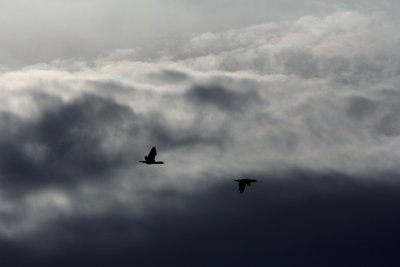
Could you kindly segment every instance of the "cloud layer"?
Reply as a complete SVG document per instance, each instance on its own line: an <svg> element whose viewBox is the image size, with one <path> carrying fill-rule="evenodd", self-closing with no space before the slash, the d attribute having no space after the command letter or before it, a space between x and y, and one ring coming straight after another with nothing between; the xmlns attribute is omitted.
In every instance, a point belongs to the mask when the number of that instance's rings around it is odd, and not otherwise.
<svg viewBox="0 0 400 267"><path fill-rule="evenodd" d="M43 266L83 264L105 266L118 264L159 265L165 263L176 266L199 265L261 265L297 266L355 266L360 263L381 264L383 258L387 260L385 266L394 266L397 260L394 246L399 240L398 224L400 147L399 92L400 77L399 22L380 10L376 12L346 11L317 16L307 15L293 20L273 21L237 28L194 35L187 40L179 39L177 46L165 45L162 50L146 59L143 51L124 49L90 60L62 59L2 72L0 78L0 245L7 253L6 264L20 266L34 262ZM138 163L153 145L157 147L159 159L167 163L162 166L146 166ZM255 178L259 181L240 196L233 180L242 177Z"/></svg>

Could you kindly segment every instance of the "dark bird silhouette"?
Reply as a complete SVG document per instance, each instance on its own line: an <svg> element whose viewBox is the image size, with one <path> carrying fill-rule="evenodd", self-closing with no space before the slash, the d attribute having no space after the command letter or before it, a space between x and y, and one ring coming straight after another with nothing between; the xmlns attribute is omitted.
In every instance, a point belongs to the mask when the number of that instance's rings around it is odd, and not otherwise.
<svg viewBox="0 0 400 267"><path fill-rule="evenodd" d="M164 164L164 162L160 161L155 161L155 158L157 154L156 149L157 148L153 147L152 148L147 156L143 157L145 158L145 161L139 161L139 162L147 164Z"/></svg>
<svg viewBox="0 0 400 267"><path fill-rule="evenodd" d="M233 181L237 181L239 186L239 192L242 193L244 192L246 185L249 186L251 185L251 182L257 182L257 180L253 179L237 179L239 180L235 180Z"/></svg>

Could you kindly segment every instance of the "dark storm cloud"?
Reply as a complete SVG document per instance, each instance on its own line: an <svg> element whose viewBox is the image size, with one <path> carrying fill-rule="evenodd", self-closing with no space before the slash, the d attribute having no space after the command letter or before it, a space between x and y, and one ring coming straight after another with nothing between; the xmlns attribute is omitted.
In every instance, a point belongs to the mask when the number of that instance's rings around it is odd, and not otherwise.
<svg viewBox="0 0 400 267"><path fill-rule="evenodd" d="M128 131L132 135L137 134L139 130L137 126L128 122L136 119L135 114L127 107L119 105L111 100L91 95L87 95L70 103L61 105L54 109L44 112L42 116L35 121L27 121L20 119L7 123L8 127L15 128L13 134L2 133L0 141L2 163L0 164L1 182L5 186L12 185L27 187L48 184L67 184L75 182L83 177L95 177L127 162L125 153L113 154L103 148L103 143L108 138L118 137L122 130Z"/></svg>
<svg viewBox="0 0 400 267"><path fill-rule="evenodd" d="M201 106L204 105L210 105L224 111L231 112L243 111L244 110L253 104L258 104L262 102L261 98L256 91L248 90L241 92L235 92L223 87L223 86L216 84L212 85L197 85L192 87L185 95L187 99Z"/></svg>
<svg viewBox="0 0 400 267"><path fill-rule="evenodd" d="M4 263L14 263L16 267L27 263L48 266L92 265L101 266L130 265L151 266L245 266L264 265L285 266L374 266L382 264L395 267L399 262L397 254L397 244L400 240L399 222L400 194L399 175L394 173L383 173L366 177L349 176L339 172L314 172L302 169L277 173L247 173L246 177L257 178L258 182L246 189L245 194L239 194L231 176L214 183L209 176L210 186L190 194L162 189L156 192L157 203L146 216L135 217L124 209L114 209L107 214L87 216L83 215L60 218L32 237L34 242L17 243L9 249ZM26 257L16 258L25 251Z"/></svg>
<svg viewBox="0 0 400 267"><path fill-rule="evenodd" d="M151 146L158 144L167 149L198 144L222 145L228 137L225 126L218 127L209 131L198 121L193 123L183 131L174 129L162 114L156 113L138 116L130 107L117 103L111 99L87 94L67 103L63 103L58 99L44 95L37 95L32 99L37 99L43 109L37 119L23 119L10 113L0 112L0 123L2 127L0 133L0 183L7 188L12 188L26 189L52 185L72 185L86 179L94 179L98 180L107 178L111 171L136 162L143 157L143 151L147 151Z"/></svg>

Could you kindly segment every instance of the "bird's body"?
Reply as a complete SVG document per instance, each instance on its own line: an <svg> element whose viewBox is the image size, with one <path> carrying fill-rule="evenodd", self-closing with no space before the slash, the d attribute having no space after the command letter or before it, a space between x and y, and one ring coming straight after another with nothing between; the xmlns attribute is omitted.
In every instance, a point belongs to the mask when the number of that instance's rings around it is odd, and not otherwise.
<svg viewBox="0 0 400 267"><path fill-rule="evenodd" d="M251 182L257 182L257 180L253 179L236 179L238 180L233 180L237 182L238 182L239 188L239 192L242 193L244 192L246 185L249 186L251 185Z"/></svg>
<svg viewBox="0 0 400 267"><path fill-rule="evenodd" d="M164 164L164 162L160 161L155 161L155 158L157 154L156 149L157 148L153 147L152 148L147 156L143 157L145 158L145 161L139 161L139 162L147 164Z"/></svg>

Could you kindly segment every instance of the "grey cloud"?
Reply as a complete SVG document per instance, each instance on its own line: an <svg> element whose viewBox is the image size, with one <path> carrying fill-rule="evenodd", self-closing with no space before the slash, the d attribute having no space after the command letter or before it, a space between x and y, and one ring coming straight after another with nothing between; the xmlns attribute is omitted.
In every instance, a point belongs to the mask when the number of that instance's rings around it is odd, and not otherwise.
<svg viewBox="0 0 400 267"><path fill-rule="evenodd" d="M396 106L391 108L391 109L390 113L386 115L377 123L376 127L379 133L380 133L385 136L392 137L400 135L400 117L399 119L400 106Z"/></svg>
<svg viewBox="0 0 400 267"><path fill-rule="evenodd" d="M205 14L214 18L210 23L203 15L192 19L207 23L196 29L221 32L197 34L187 42L183 38L170 43L162 38L170 33L163 32L147 51L128 49L93 62L64 62L47 65L45 70L35 66L19 71L3 73L0 77L2 86L0 124L0 248L6 255L1 260L8 266L134 265L143 266L226 266L264 265L279 266L398 266L399 222L399 156L393 145L400 133L398 87L399 64L397 22L386 14L343 12L326 15L323 11L309 14L286 1L282 4L298 15L311 15L289 21L276 20L247 27L248 14L238 21L234 5L231 21L216 25L221 18L210 5ZM126 47L115 36L124 34L131 45L134 39L158 34L141 25L137 36L126 35L133 28L118 28L110 25L111 35L102 34L104 29L83 38L94 55L113 46ZM152 146L157 146L160 158L168 164L154 168L137 163ZM241 195L232 179L255 178L259 181ZM81 46L62 49L66 58L72 54L90 56ZM28 62L59 55L58 47L44 55L30 53ZM246 8L257 9L262 13L267 2L253 0ZM79 33L93 29L89 22ZM272 20L266 12L261 21ZM118 10L130 12L127 4ZM15 60L26 62L25 54ZM239 29L227 29L238 23ZM104 35L110 43L101 43ZM168 20L169 13L159 21ZM359 0L350 5L362 5ZM287 11L273 15L279 17ZM228 5L225 0L218 5ZM172 26L157 24L162 28Z"/></svg>
<svg viewBox="0 0 400 267"><path fill-rule="evenodd" d="M187 74L183 72L175 70L169 69L165 69L159 73L150 75L150 78L156 79L167 83L179 83L184 82L190 79L190 76Z"/></svg>
<svg viewBox="0 0 400 267"><path fill-rule="evenodd" d="M0 132L0 156L2 160L0 166L1 184L7 188L14 189L33 189L56 185L75 185L86 179L99 181L108 178L112 171L136 163L151 146L159 145L164 149L172 149L183 146L189 146L200 144L218 146L223 145L229 138L226 126L222 126L208 130L200 120L195 121L183 131L174 129L161 113L155 113L147 115L137 115L130 107L117 103L111 99L88 94L66 103L49 98L54 104L50 105L42 105L46 98L42 96L39 104L44 108L38 118L33 120L23 119L9 113L1 112L0 123L3 127Z"/></svg>
<svg viewBox="0 0 400 267"><path fill-rule="evenodd" d="M355 11L333 13L324 17L305 16L291 23L264 23L240 29L234 29L219 33L207 33L194 37L187 45L186 49L192 53L188 61L192 66L206 69L210 68L232 72L241 71L255 72L264 75L280 74L287 75L297 75L304 79L321 79L331 86L356 86L362 88L386 79L392 79L399 74L399 65L397 60L400 56L398 50L399 35L394 30L398 22L391 21L386 14L381 16L374 13L363 13ZM383 40L379 44L369 41L377 39ZM377 26L379 20L379 25L386 25L386 31ZM173 51L179 55L180 51ZM208 63L203 65L202 61Z"/></svg>
<svg viewBox="0 0 400 267"><path fill-rule="evenodd" d="M136 1L116 0L111 4L107 1L76 3L67 4L62 1L51 1L45 0L38 4L26 3L22 5L8 0L1 3L1 15L3 22L0 28L6 37L1 45L0 61L11 66L22 66L62 58L78 58L93 59L98 55L117 49L133 47L143 48L142 58L158 56L159 51L165 48L166 44L172 41L171 50L178 46L174 40L184 38L193 33L224 30L234 27L256 23L273 17L277 19L298 17L308 12L304 10L289 8L287 4L283 4L284 8L274 0L272 3L278 7L272 9L270 0L266 3L258 1L219 2L173 1L164 2L160 1L150 1L140 4ZM308 2L300 5L307 10L315 10L311 4ZM220 12L224 14L225 19L221 20Z"/></svg>
<svg viewBox="0 0 400 267"><path fill-rule="evenodd" d="M376 47L378 55L363 55L364 51L353 51L354 55L350 55L346 54L333 56L327 55L316 55L311 52L316 44L310 43L308 48L300 49L296 47L268 49L260 47L258 52L249 55L247 50L238 52L238 51L227 52L226 55L220 55L221 61L217 68L227 71L237 71L250 70L255 71L261 74L276 74L297 75L305 79L319 78L329 82L347 86L360 86L378 82L384 79L397 76L400 65L391 59L400 57L398 53L393 51L390 56L384 55L379 55L379 47ZM388 47L387 49L397 50L392 47Z"/></svg>
<svg viewBox="0 0 400 267"><path fill-rule="evenodd" d="M367 98L363 97L352 97L349 101L349 105L346 111L346 114L353 119L362 119L372 113L376 110L376 106L374 102L371 100Z"/></svg>
<svg viewBox="0 0 400 267"><path fill-rule="evenodd" d="M290 55L288 57L288 61L287 59L286 67L290 74L292 72L297 74L306 79L316 77L318 77L319 71L316 60L313 58L312 54L306 51L305 52L295 51Z"/></svg>
<svg viewBox="0 0 400 267"><path fill-rule="evenodd" d="M103 93L106 95L110 96L118 94L131 94L133 93L137 90L131 86L129 86L115 80L109 80L99 81L95 80L97 81L87 81L86 84L91 87L97 92L95 93Z"/></svg>
<svg viewBox="0 0 400 267"><path fill-rule="evenodd" d="M200 105L210 105L222 110L229 112L238 112L246 110L249 106L259 104L263 102L260 97L256 91L251 91L247 90L244 92L235 92L225 88L222 86L216 84L214 85L196 85L191 88L186 94L186 98L191 101Z"/></svg>
<svg viewBox="0 0 400 267"><path fill-rule="evenodd" d="M220 125L216 127L209 127L200 119L196 119L183 131L176 130L173 126L168 124L160 115L156 114L148 117L149 122L147 124L149 128L149 139L160 144L162 144L163 148L169 149L184 146L191 146L199 144L206 145L210 145L220 147L224 145L230 141L229 126L225 124Z"/></svg>
<svg viewBox="0 0 400 267"><path fill-rule="evenodd" d="M135 57L144 60L162 57L167 46L169 50L175 50L185 42L188 36L203 32L216 32L261 23L265 21L275 21L280 23L286 20L293 20L305 15L321 16L325 14L346 10L355 10L368 13L378 11L383 11L394 18L398 17L398 4L392 1L363 1L359 0L351 1L323 1L305 0L295 2L291 0L283 1L270 0L266 1L250 0L206 2L173 0L166 2L154 0L139 4L141 8L137 8L138 1L116 0L111 4L107 1L76 3L67 4L62 1L55 1L43 0L39 3L26 3L22 5L10 0L6 0L1 3L1 15L3 22L0 28L5 37L1 45L0 61L9 66L18 67L56 59L75 58L93 59L99 55L118 49L133 48L141 52ZM226 44L221 46L220 51L224 51Z"/></svg>
<svg viewBox="0 0 400 267"><path fill-rule="evenodd" d="M344 85L356 86L360 85L363 86L369 84L378 82L385 79L389 79L397 75L397 70L400 66L396 63L393 63L392 60L386 57L370 57L358 56L345 59L336 58L323 63L322 67L324 71L320 74L324 75L330 74L333 80L334 81ZM392 57L398 57L398 54L394 53Z"/></svg>
<svg viewBox="0 0 400 267"><path fill-rule="evenodd" d="M97 176L127 162L126 151L121 151L117 154L113 154L103 148L103 143L107 139L117 138L126 131L133 135L139 132L138 126L128 122L135 119L135 114L128 108L117 104L113 101L90 95L88 95L72 103L59 106L55 109L46 112L36 121L27 121L19 120L7 126L16 128L12 135L3 132L1 136L1 153L2 163L0 169L2 176L1 183L5 186L35 187L50 184L66 184L76 182L83 177L102 178Z"/></svg>
<svg viewBox="0 0 400 267"><path fill-rule="evenodd" d="M154 145L167 150L198 144L221 147L227 144L232 145L228 152L232 155L238 151L251 151L246 147L268 148L268 159L293 160L293 164L329 165L339 169L344 166L340 154L358 151L358 147L363 147L357 167L368 165L368 154L378 158L373 168L384 165L388 157L394 166L398 157L395 153L385 149L387 158L375 155L376 148L390 146L386 142L378 143L371 134L379 133L385 136L398 133L382 129L390 128L384 117L392 112L384 106L390 106L395 100L379 96L382 88L395 91L396 61L382 55L393 52L385 49L396 44L396 35L386 40L382 46L362 46L355 51L339 42L332 35L347 41L359 43L358 32L366 33L365 40L373 35L375 29L371 21L381 22L391 29L389 21L384 17L354 12L341 12L322 17L307 16L290 23L266 23L219 33L208 33L195 37L190 45L197 44L207 56L174 62L169 61L143 62L106 59L101 59L95 64L81 64L90 71L68 73L68 77L74 77L74 86L70 86L62 74L57 73L56 77L61 79L65 88L73 87L76 98L85 90L79 80L83 78L83 84L90 88L89 92L108 97L134 109L139 113L131 123L142 129L139 136L141 155ZM219 63L231 58L238 63L238 68L247 71L233 72L221 71ZM213 54L215 46L220 40L233 40L225 53ZM196 64L207 67L215 63L216 69L198 70ZM15 79L8 82L11 91L16 83ZM348 98L353 95L359 95L364 98ZM324 49L336 53L323 54ZM180 53L178 46L172 56ZM184 92L180 92L189 85L194 84ZM265 59L265 66L257 64ZM313 29L318 29L316 39ZM34 146L27 150L40 149ZM259 66L265 68L263 73ZM250 152L245 156L252 157ZM23 72L17 75L27 75Z"/></svg>
<svg viewBox="0 0 400 267"><path fill-rule="evenodd" d="M280 151L291 153L295 151L296 147L300 142L300 136L296 133L292 131L281 129L278 133L272 134L268 137L267 141L271 144L271 146Z"/></svg>

